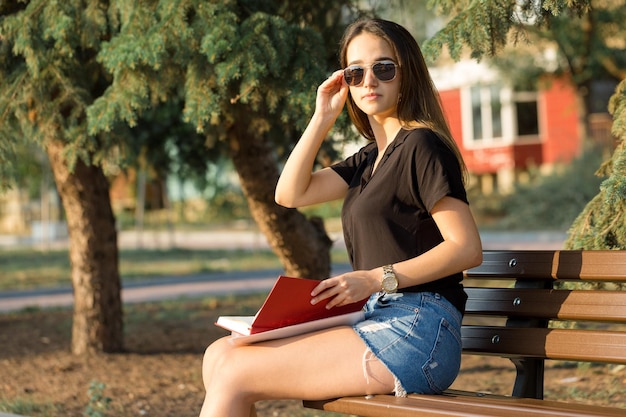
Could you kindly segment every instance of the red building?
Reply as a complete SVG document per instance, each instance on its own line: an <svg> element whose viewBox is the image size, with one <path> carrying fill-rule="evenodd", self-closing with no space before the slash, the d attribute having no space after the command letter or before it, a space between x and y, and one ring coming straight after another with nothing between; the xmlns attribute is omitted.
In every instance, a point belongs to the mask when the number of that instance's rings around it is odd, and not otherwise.
<svg viewBox="0 0 626 417"><path fill-rule="evenodd" d="M493 69L475 62L462 62L450 67L433 69L432 74L454 137L460 148L470 173L479 181L484 192L488 193L495 189L505 192L532 166L544 168L560 162L568 162L579 155L582 144L576 93L566 81L556 79L543 83L545 87L537 91L516 91L504 83Z"/></svg>

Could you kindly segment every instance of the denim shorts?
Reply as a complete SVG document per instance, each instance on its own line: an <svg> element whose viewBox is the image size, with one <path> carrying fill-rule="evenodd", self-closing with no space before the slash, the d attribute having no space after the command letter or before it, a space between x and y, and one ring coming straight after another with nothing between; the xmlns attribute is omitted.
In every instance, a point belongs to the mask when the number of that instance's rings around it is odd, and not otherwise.
<svg viewBox="0 0 626 417"><path fill-rule="evenodd" d="M372 295L365 306L365 320L354 325L354 329L364 341L374 356L384 364L395 377L395 396L404 396L408 393L434 394L442 392L450 386L458 374L461 360L461 338L460 331L462 315L452 304L438 293L399 293L393 294L377 293Z"/></svg>

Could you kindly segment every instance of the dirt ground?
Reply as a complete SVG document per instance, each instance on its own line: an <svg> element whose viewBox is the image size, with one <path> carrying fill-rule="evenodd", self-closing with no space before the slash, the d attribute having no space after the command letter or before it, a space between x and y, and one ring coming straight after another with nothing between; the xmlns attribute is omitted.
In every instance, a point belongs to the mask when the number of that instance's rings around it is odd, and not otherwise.
<svg viewBox="0 0 626 417"><path fill-rule="evenodd" d="M211 325L220 314L233 314L234 307L224 301L187 301L184 309L148 303L132 307L125 324L125 353L78 357L70 354L71 312L67 310L40 311L0 314L0 411L33 416L68 417L123 417L127 416L190 417L198 414L203 398L200 369L203 350L211 341L226 333ZM547 368L546 397L561 400L626 407L626 367L591 366L584 368L553 364ZM461 374L452 388L505 394L510 393L514 376L512 365L503 358L464 357ZM310 410L303 410L298 401L269 401L258 404L259 417L326 416L331 414ZM97 401L101 397L108 398L107 403ZM89 392L90 385L97 390Z"/></svg>

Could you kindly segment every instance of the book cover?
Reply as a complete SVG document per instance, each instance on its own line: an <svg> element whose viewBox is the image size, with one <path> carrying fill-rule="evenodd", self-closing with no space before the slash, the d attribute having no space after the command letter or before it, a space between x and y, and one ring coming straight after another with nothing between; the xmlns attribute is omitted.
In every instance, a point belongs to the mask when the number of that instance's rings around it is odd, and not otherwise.
<svg viewBox="0 0 626 417"><path fill-rule="evenodd" d="M235 336L247 336L274 331L271 335L265 335L264 339L268 337L286 337L285 332L276 332L277 329L287 329L287 336L300 333L343 324L352 324L362 319L363 314L361 310L367 299L348 305L326 309L327 299L315 305L310 304L312 290L318 285L320 281L309 279L279 276L268 296L255 316L222 316L217 319L217 325L231 331ZM259 341L260 337L256 337L254 341ZM306 323L306 326L295 327Z"/></svg>

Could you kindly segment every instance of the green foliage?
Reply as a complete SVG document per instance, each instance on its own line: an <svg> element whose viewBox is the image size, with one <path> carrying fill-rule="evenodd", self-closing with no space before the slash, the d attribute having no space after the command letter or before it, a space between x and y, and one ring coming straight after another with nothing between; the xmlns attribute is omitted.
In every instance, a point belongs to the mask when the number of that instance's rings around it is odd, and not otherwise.
<svg viewBox="0 0 626 417"><path fill-rule="evenodd" d="M277 125L279 130L290 134L295 128L302 129L313 108L314 89L327 71L327 61L322 38L316 28L304 25L303 18L284 12L291 20L272 14L274 2L258 4L231 1L210 3L197 0L180 0L175 7L160 8L156 5L137 5L122 23L119 35L104 44L97 58L115 80L88 110L90 133L105 132L117 123L124 122L134 125L148 107L168 99L182 91L184 120L211 138L209 142L214 143L224 139L227 131L237 124L243 124L258 133L268 132Z"/></svg>
<svg viewBox="0 0 626 417"><path fill-rule="evenodd" d="M626 51L621 40L626 36L626 29L622 23L626 18L626 4L622 2L596 2L591 9L589 1L557 0L539 2L534 0L498 2L490 1L470 1L466 7L452 7L463 5L466 1L432 1L438 8L453 14L451 22L428 42L425 49L428 55L437 56L443 47L447 46L453 59L460 59L465 47L469 48L472 57L479 59L486 57L499 68L506 81L524 90L534 90L543 79L542 74L548 73L561 75L566 74L573 82L576 89L581 92L581 102L587 107L587 111L596 111L590 101L592 94L587 93L593 88L592 82L596 80L612 80L617 83L622 79L626 66ZM552 56L551 51L555 51L557 56ZM505 5L509 8L503 13Z"/></svg>
<svg viewBox="0 0 626 417"><path fill-rule="evenodd" d="M106 387L105 384L97 381L92 381L87 391L89 399L89 401L83 413L84 417L106 417L112 400L103 394Z"/></svg>
<svg viewBox="0 0 626 417"><path fill-rule="evenodd" d="M425 55L435 60L445 46L453 59L457 60L461 58L465 47L468 47L471 57L480 60L486 57L496 57L508 43L516 46L519 41L527 43L531 40L535 46L540 39L556 42L568 65L589 65L588 60L599 62L598 57L624 56L624 50L618 46L610 46L611 39L623 37L623 22L626 9L623 4L608 2L597 4L592 8L590 0L548 0L544 1L526 0L430 0L428 5L440 14L451 16L449 23L424 44Z"/></svg>
<svg viewBox="0 0 626 417"><path fill-rule="evenodd" d="M617 138L622 138L622 144L626 137L626 78L618 86L614 94L611 98L609 104L609 112L613 115L614 121L612 129L613 135ZM622 170L621 172L626 172L626 170Z"/></svg>
<svg viewBox="0 0 626 417"><path fill-rule="evenodd" d="M578 14L581 14L587 12L591 9L591 0L545 0L540 3L542 8L547 12L555 16L559 16L564 12L567 7ZM538 3L531 0L526 0L525 3L529 4Z"/></svg>
<svg viewBox="0 0 626 417"><path fill-rule="evenodd" d="M107 80L95 59L95 53L102 39L110 37L104 2L98 1L85 2L78 0L58 1L34 0L8 11L0 17L0 48L5 52L0 59L0 140L0 154L10 157L14 143L23 140L44 144L51 139L65 141L65 156L71 167L79 157L89 162L103 159L113 144L102 137L87 136L84 112ZM8 167L1 173L8 174ZM110 141L116 136L108 136Z"/></svg>
<svg viewBox="0 0 626 417"><path fill-rule="evenodd" d="M40 196L42 189L43 181L51 182L51 174L49 164L38 144L18 142L20 143L15 143L13 159L11 164L6 164L11 171L11 175L4 178L10 186L15 186L22 191L25 191L30 199L34 199ZM0 173L0 178L2 177L2 173Z"/></svg>
<svg viewBox="0 0 626 417"><path fill-rule="evenodd" d="M455 14L446 26L424 44L424 53L434 60L446 45L452 58L456 60L460 59L464 45L469 46L472 58L480 59L485 55L492 56L502 49L507 41L507 34L514 24L512 17L517 3L515 0L483 0L479 1L431 0L429 5L441 14Z"/></svg>
<svg viewBox="0 0 626 417"><path fill-rule="evenodd" d="M502 199L500 208L502 219L496 226L500 229L537 230L567 230L577 216L585 206L597 193L601 180L590 171L589 167L599 165L601 160L601 152L592 149L551 175L546 176L538 175L527 184L516 185L514 192Z"/></svg>
<svg viewBox="0 0 626 417"><path fill-rule="evenodd" d="M574 83L579 86L584 85L591 80L606 79L621 80L623 72L619 68L626 68L626 51L620 43L614 40L626 37L626 30L622 24L626 16L626 5L622 2L597 2L592 9L586 10L583 14L578 10L565 10L550 19L549 24L541 28L530 28L529 40L543 47L558 46L559 62L555 72L567 72L572 78Z"/></svg>
<svg viewBox="0 0 626 417"><path fill-rule="evenodd" d="M566 243L566 247L572 249L617 249L626 250L626 131L625 127L626 119L626 81L622 81L610 101L609 109L612 113L614 118L612 133L617 139L617 146L610 160L604 163L598 171L598 175L607 177L600 186L600 193L594 197L576 219L569 231L569 237Z"/></svg>
<svg viewBox="0 0 626 417"><path fill-rule="evenodd" d="M141 153L129 126L136 129L161 120L156 109L162 106L179 108L177 113L168 115L168 126L187 124L205 137L189 134L201 155L204 147L215 148L216 152L203 154L210 160L225 149L219 145L235 129L245 128L274 142L279 155L288 150L312 113L316 87L336 62L335 44L345 24L342 19L353 9L350 1L222 1L186 0L141 2L90 0L70 0L64 1L34 0L27 2L3 2L0 10L0 174L3 181L15 173L11 163L15 158L17 141L35 141L43 145L51 138L64 141L66 158L71 168L79 157L88 163L128 163ZM150 137L148 149L163 146L165 141ZM183 143L170 140L170 146ZM205 169L206 163L193 169ZM159 155L155 152L143 156Z"/></svg>

